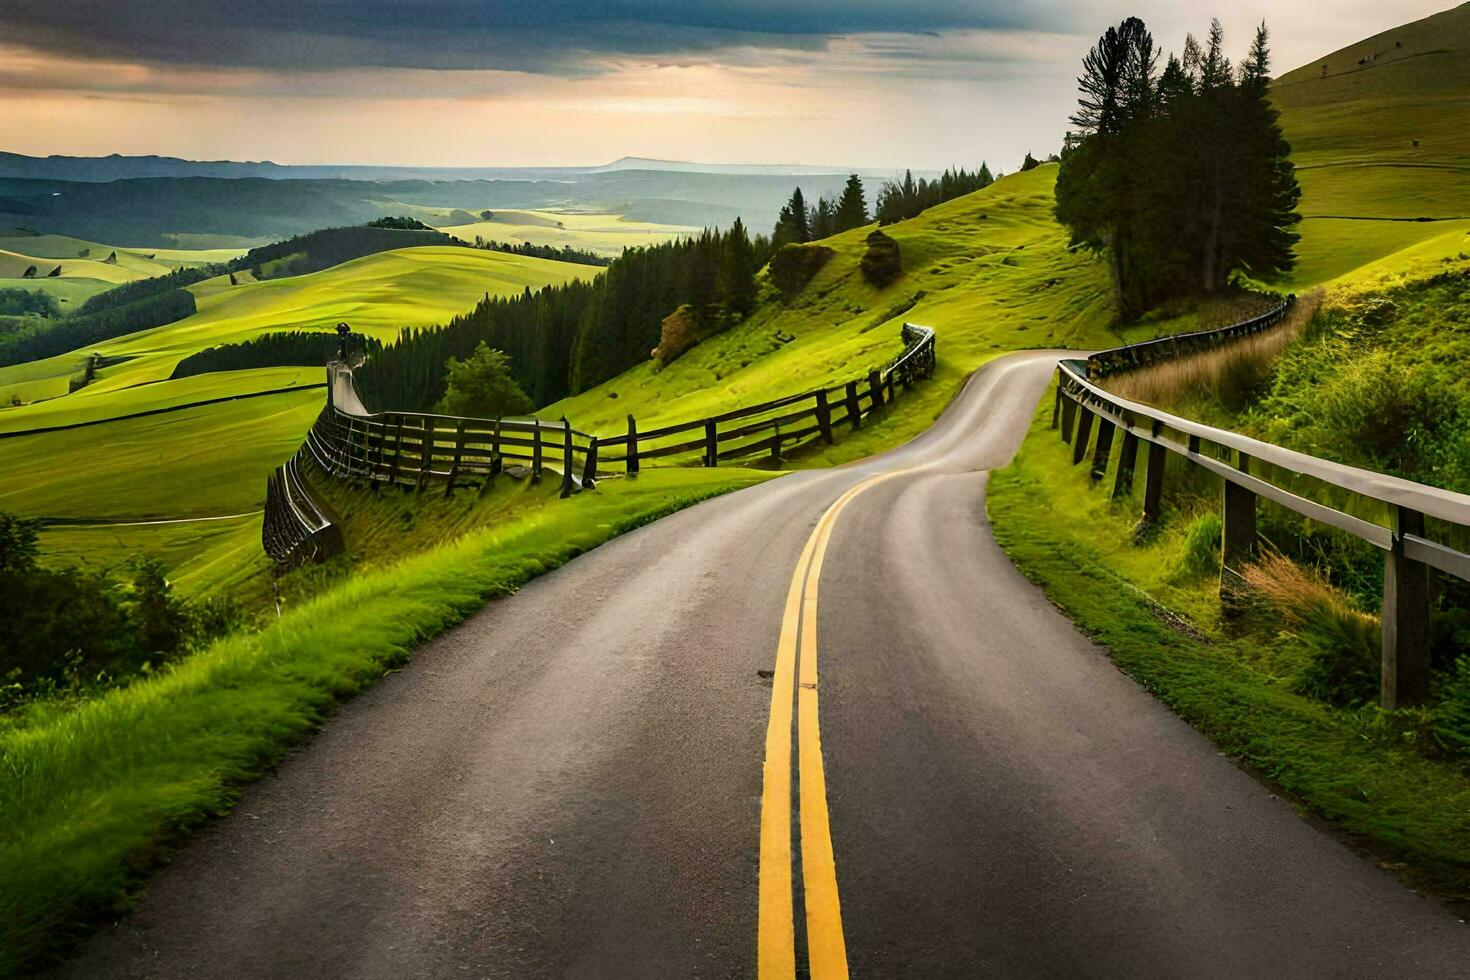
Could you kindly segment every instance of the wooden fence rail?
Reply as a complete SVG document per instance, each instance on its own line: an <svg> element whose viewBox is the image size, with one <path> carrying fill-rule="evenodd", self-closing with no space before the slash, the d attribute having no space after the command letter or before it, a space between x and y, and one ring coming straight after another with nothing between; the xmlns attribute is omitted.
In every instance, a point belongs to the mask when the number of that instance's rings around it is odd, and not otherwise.
<svg viewBox="0 0 1470 980"><path fill-rule="evenodd" d="M1318 523L1365 541L1384 552L1382 627L1381 703L1388 708L1424 702L1429 693L1428 633L1430 569L1470 581L1470 556L1446 539L1464 540L1470 521L1470 496L1332 462L1189 420L1106 392L1093 380L1182 353L1220 345L1279 323L1290 307L1290 300L1266 315L1216 331L1185 335L1187 341L1175 347L1165 341L1102 352L1086 360L1061 360L1052 424L1071 445L1074 465L1089 459L1092 482L1102 481L1111 462L1115 433L1122 433L1112 493L1116 499L1132 496L1140 446L1149 447L1141 507L1144 522L1159 519L1167 459L1175 456L1222 478L1222 594L1233 596L1241 588L1240 569L1255 557L1257 502L1261 497ZM1437 534L1426 531L1426 517L1435 523Z"/></svg>
<svg viewBox="0 0 1470 980"><path fill-rule="evenodd" d="M763 457L777 464L788 454L815 441L834 442L834 428L844 424L855 430L903 391L932 376L935 365L935 334L928 328L907 324L902 327L903 351L893 361L858 380L731 410L717 415L639 431L636 419L629 414L625 433L594 435L575 430L565 418L555 421L520 418L481 419L408 412L368 413L355 388L350 358L328 364L328 401L296 456L269 478L263 543L267 552L281 565L326 558L342 547L340 530L334 539L320 525L331 524L324 505L313 499L298 469L304 453L332 477L378 486L395 485L422 491L431 483L442 483L446 497L458 486L485 485L511 461L525 464L534 480L550 467L559 473L562 498L594 485L604 468L619 467L634 476L649 459L691 465L717 466L730 461Z"/></svg>

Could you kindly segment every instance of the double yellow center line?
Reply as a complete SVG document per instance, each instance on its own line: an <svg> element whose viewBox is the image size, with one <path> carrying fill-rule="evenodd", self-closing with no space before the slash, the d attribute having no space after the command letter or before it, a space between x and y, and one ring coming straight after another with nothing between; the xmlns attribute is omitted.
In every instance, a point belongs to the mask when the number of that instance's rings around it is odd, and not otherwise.
<svg viewBox="0 0 1470 980"><path fill-rule="evenodd" d="M841 980L849 975L826 796L818 714L817 661L817 609L820 572L831 533L842 510L863 490L908 470L898 470L870 477L852 487L827 509L806 543L794 571L783 616L773 679L773 692L766 739L761 818L758 923L758 975L765 980L786 980L796 975L792 832L792 720L795 701L799 790L800 845L809 976L815 980Z"/></svg>

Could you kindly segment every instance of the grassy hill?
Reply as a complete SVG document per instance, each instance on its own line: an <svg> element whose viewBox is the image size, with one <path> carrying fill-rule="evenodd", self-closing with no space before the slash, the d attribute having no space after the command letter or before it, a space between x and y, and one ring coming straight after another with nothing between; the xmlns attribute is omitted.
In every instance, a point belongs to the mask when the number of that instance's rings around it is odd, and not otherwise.
<svg viewBox="0 0 1470 980"><path fill-rule="evenodd" d="M0 370L0 405L16 396L25 401L59 395L68 406L95 413L90 400L143 383L157 387L160 400L170 398L167 380L178 360L205 347L247 340L268 332L291 330L333 330L338 322L347 322L356 330L388 341L403 327L432 325L468 309L485 294L507 295L596 274L593 267L452 246L436 246L382 252L308 275L230 286L227 275L188 287L199 305L196 314L174 323L107 341L91 348ZM59 402L0 410L0 430L31 427L30 415L46 416L50 426L66 408ZM75 375L86 355L94 353L126 360L98 372L97 381L72 395L65 395L68 379Z"/></svg>
<svg viewBox="0 0 1470 980"><path fill-rule="evenodd" d="M566 246L608 256L617 256L625 247L655 244L699 233L701 229L690 225L664 224L634 220L615 213L595 213L506 210L492 210L488 219L456 209L442 217L423 217L444 232L471 243L478 236L490 240L514 243L528 242L559 247Z"/></svg>
<svg viewBox="0 0 1470 980"><path fill-rule="evenodd" d="M1303 192L1302 262L1291 284L1302 286L1337 280L1373 282L1426 268L1442 257L1470 249L1470 128L1465 127L1466 93L1470 91L1470 5L1463 5L1348 46L1280 77L1271 87L1293 154Z"/></svg>
<svg viewBox="0 0 1470 980"><path fill-rule="evenodd" d="M985 190L932 208L915 218L883 229L900 244L904 274L882 290L869 285L858 270L870 225L822 242L836 253L791 303L782 302L768 286L761 307L746 322L703 342L661 371L651 360L598 387L545 408L546 415L566 415L587 431L620 431L629 412L645 424L691 418L844 379L885 362L900 350L899 329L905 320L933 327L939 332L937 382L899 410L921 425L933 418L969 371L997 353L1027 347L1092 347L1112 342L1113 312L1105 266L1088 256L1068 252L1065 234L1051 215L1055 165L1004 178Z"/></svg>
<svg viewBox="0 0 1470 980"><path fill-rule="evenodd" d="M227 261L241 253L239 249L125 249L63 235L43 234L17 228L0 228L0 288L20 288L48 292L60 302L64 311L70 311L92 296L122 283L163 275L180 267ZM29 266L36 266L36 278L22 278ZM59 266L62 272L53 279L48 274ZM105 261L115 254L115 262Z"/></svg>

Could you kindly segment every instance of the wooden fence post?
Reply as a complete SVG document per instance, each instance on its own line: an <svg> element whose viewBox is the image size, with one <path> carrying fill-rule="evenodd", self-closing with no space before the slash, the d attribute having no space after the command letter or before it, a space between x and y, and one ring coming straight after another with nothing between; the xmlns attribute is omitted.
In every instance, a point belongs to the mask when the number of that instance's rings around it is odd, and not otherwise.
<svg viewBox="0 0 1470 980"><path fill-rule="evenodd" d="M857 391L857 381L853 380L846 383L845 392L845 397L851 428L857 431L861 426L860 408Z"/></svg>
<svg viewBox="0 0 1470 980"><path fill-rule="evenodd" d="M884 402L881 379L878 371L874 370L870 372L868 380L871 396L870 414L877 411L883 407Z"/></svg>
<svg viewBox="0 0 1470 980"><path fill-rule="evenodd" d="M495 422L492 440L492 456L490 468L490 473L492 477L500 474L503 469L503 457L501 443L501 417L497 416Z"/></svg>
<svg viewBox="0 0 1470 980"><path fill-rule="evenodd" d="M638 433L634 416L630 413L627 417L627 425L626 470L627 475L637 475L639 468Z"/></svg>
<svg viewBox="0 0 1470 980"><path fill-rule="evenodd" d="M434 422L432 418L424 415L421 419L420 454L420 464L416 484L416 491L421 492L425 483L432 458L434 434Z"/></svg>
<svg viewBox="0 0 1470 980"><path fill-rule="evenodd" d="M1255 493L1227 479L1223 483L1220 594L1227 599L1238 594L1245 585L1240 571L1253 557L1255 552L1257 512ZM1249 457L1241 453L1239 468L1248 473Z"/></svg>
<svg viewBox="0 0 1470 980"><path fill-rule="evenodd" d="M1399 707L1424 703L1429 693L1428 644L1429 602L1427 565L1406 557L1403 535L1424 535L1424 519L1423 514L1398 505L1394 510L1394 524L1391 550L1385 554L1382 615L1382 656L1380 690L1382 707L1391 710Z"/></svg>
<svg viewBox="0 0 1470 980"><path fill-rule="evenodd" d="M1085 456L1088 445L1093 418L1093 412L1080 404L1078 408L1079 413L1076 429L1076 436L1073 446L1073 456L1072 461L1074 465L1081 462Z"/></svg>
<svg viewBox="0 0 1470 980"><path fill-rule="evenodd" d="M583 488L589 490L594 489L596 485L599 442L597 435L589 436L589 442L582 479Z"/></svg>
<svg viewBox="0 0 1470 980"><path fill-rule="evenodd" d="M563 453L563 471L560 496L563 500L571 495L574 487L573 468L573 446L572 431L568 420L564 415L561 420L563 425L564 434Z"/></svg>
<svg viewBox="0 0 1470 980"><path fill-rule="evenodd" d="M709 467L717 466L718 456L716 424L712 419L705 422L705 451L704 466Z"/></svg>
<svg viewBox="0 0 1470 980"><path fill-rule="evenodd" d="M1157 522L1161 514L1161 500L1165 462L1167 451L1164 446L1150 442L1145 481L1142 517L1143 524L1152 524Z"/></svg>
<svg viewBox="0 0 1470 980"><path fill-rule="evenodd" d="M818 424L822 439L829 445L834 442L831 423L831 412L828 402L826 388L816 390L816 411Z"/></svg>
<svg viewBox="0 0 1470 980"><path fill-rule="evenodd" d="M895 397L895 389L894 372L889 372L886 384L886 398L889 403L893 402Z"/></svg>
<svg viewBox="0 0 1470 980"><path fill-rule="evenodd" d="M395 417L395 439L392 469L390 476L390 481L397 484L401 465L403 437L403 416L400 414Z"/></svg>
<svg viewBox="0 0 1470 980"><path fill-rule="evenodd" d="M538 480L542 472L543 460L543 441L539 419L533 417L533 440L532 473L533 480Z"/></svg>
<svg viewBox="0 0 1470 980"><path fill-rule="evenodd" d="M1090 482L1095 485L1099 482L1105 474L1109 460L1114 435L1115 425L1109 420L1099 415L1096 447L1090 474Z"/></svg>
<svg viewBox="0 0 1470 980"><path fill-rule="evenodd" d="M1075 419L1078 405L1071 397L1064 397L1062 406L1061 433L1064 443L1070 443L1072 439Z"/></svg>
<svg viewBox="0 0 1470 980"><path fill-rule="evenodd" d="M1136 434L1130 430L1125 430L1120 452L1120 458L1111 499L1118 500L1131 494L1139 440Z"/></svg>
<svg viewBox="0 0 1470 980"><path fill-rule="evenodd" d="M462 419L456 422L454 453L444 495L447 500L451 495L461 462L464 440L464 420Z"/></svg>
<svg viewBox="0 0 1470 980"><path fill-rule="evenodd" d="M782 441L779 423L776 423L773 427L773 432L771 450L771 457L774 465L779 468L782 460L781 451L781 445Z"/></svg>

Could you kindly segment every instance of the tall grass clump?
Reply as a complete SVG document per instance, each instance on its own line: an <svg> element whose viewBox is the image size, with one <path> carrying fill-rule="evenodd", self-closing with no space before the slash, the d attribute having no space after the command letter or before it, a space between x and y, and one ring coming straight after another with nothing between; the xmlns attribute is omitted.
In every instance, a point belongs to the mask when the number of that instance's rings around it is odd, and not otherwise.
<svg viewBox="0 0 1470 980"><path fill-rule="evenodd" d="M1179 581L1198 581L1219 573L1223 525L1219 514L1214 511L1204 511L1191 520L1185 531L1175 577Z"/></svg>
<svg viewBox="0 0 1470 980"><path fill-rule="evenodd" d="M1348 596L1331 585L1318 571L1304 568L1278 552L1267 552L1241 572L1245 581L1276 608L1284 619L1289 636L1306 649L1307 661L1294 682L1296 690L1309 698L1338 706L1356 706L1372 702L1377 697L1380 665L1380 628L1378 618L1354 608Z"/></svg>
<svg viewBox="0 0 1470 980"><path fill-rule="evenodd" d="M1261 391L1271 379L1277 360L1288 347L1303 335L1321 305L1323 293L1320 289L1299 299L1280 324L1269 330L1242 338L1218 347L1110 377L1103 384L1108 390L1122 397L1172 409L1189 409L1206 417L1217 417L1224 413L1235 414L1246 408L1253 396Z"/></svg>

